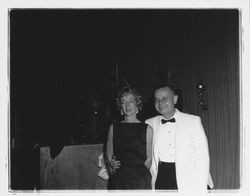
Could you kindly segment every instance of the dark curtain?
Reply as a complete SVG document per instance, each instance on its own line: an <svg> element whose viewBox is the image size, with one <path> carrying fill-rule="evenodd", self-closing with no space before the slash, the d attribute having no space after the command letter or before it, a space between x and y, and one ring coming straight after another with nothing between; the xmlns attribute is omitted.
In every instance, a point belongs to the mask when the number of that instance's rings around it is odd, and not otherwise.
<svg viewBox="0 0 250 196"><path fill-rule="evenodd" d="M179 51L183 58L176 61L175 66L172 68L173 72L174 83L182 89L183 93L183 108L187 112L201 116L208 140L210 153L210 170L215 185L215 189L238 189L240 186L240 134L240 103L239 42L239 14L237 10L234 11L219 13L213 13L207 18L214 19L214 23L207 23L206 17L190 17L190 20L193 20L193 26L183 27L183 42L184 48ZM197 85L202 77L205 88L203 95L203 99L208 105L208 110L203 110L199 103L198 90ZM196 31L185 31L185 28L196 28ZM182 64L182 66L177 65Z"/></svg>

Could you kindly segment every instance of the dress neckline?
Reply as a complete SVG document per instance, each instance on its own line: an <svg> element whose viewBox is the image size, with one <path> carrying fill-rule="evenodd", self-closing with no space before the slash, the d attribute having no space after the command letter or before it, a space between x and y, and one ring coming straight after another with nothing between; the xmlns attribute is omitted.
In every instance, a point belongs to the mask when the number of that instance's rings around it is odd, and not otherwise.
<svg viewBox="0 0 250 196"><path fill-rule="evenodd" d="M121 124L140 124L144 122L142 122L118 122Z"/></svg>

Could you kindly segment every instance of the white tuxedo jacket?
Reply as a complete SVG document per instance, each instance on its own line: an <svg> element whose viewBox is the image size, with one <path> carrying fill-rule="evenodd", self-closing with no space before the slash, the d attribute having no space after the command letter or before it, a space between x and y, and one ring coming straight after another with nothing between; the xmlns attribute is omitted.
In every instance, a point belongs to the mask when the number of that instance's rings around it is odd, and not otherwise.
<svg viewBox="0 0 250 196"><path fill-rule="evenodd" d="M207 184L212 188L213 184L209 170L209 152L208 148L207 139L201 122L200 117L180 112L180 111L176 109L175 120L176 118L176 127L175 150L175 156L176 160L175 164L176 168L176 175L178 190L178 192L195 192L199 194L207 192ZM153 145L152 165L150 170L152 175L152 186L154 189L158 170L158 163L159 159L158 154L158 138L159 126L161 122L161 115L154 117L146 120L146 123L150 125L154 130Z"/></svg>

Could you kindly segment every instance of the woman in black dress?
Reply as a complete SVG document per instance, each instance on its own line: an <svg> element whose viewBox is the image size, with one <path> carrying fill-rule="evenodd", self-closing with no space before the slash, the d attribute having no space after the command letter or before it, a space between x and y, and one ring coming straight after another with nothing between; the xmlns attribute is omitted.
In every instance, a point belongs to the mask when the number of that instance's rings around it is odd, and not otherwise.
<svg viewBox="0 0 250 196"><path fill-rule="evenodd" d="M142 108L142 99L135 90L125 87L119 92L117 100L117 104L121 110L121 114L123 115L124 119L119 123L115 123L110 126L108 135L107 144L106 154L110 171L110 176L109 180L108 189L124 190L125 189L138 189L151 189L151 175L150 171L152 156L152 147L153 129L148 125L142 122L137 119L137 114Z"/></svg>

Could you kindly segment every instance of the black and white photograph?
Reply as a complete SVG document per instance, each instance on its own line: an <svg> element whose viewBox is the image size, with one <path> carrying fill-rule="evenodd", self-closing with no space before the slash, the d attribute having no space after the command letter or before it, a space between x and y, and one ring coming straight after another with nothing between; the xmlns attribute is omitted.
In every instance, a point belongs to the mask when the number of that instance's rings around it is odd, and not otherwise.
<svg viewBox="0 0 250 196"><path fill-rule="evenodd" d="M243 123L243 87L244 83L242 77L243 63L243 10L239 8L125 8L39 8L9 7L7 11L8 28L6 29L8 37L7 51L8 61L8 118L7 145L8 152L7 163L7 182L9 194L28 193L71 193L121 193L125 191L129 193L150 193L208 195L224 193L240 194L245 184L245 127Z"/></svg>

